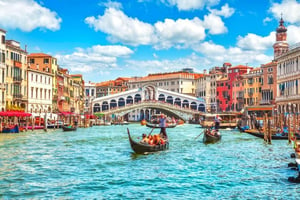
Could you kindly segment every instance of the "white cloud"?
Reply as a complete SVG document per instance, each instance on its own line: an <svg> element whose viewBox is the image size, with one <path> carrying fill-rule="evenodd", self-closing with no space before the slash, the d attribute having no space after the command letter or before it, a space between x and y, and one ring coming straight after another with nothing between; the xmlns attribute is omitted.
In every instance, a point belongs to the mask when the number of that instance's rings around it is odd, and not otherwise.
<svg viewBox="0 0 300 200"><path fill-rule="evenodd" d="M286 22L293 23L300 23L300 3L295 0L283 0L282 3L273 3L270 8L269 11L270 12L278 19L282 16L280 15L283 14L283 18Z"/></svg>
<svg viewBox="0 0 300 200"><path fill-rule="evenodd" d="M227 28L225 27L224 23L220 17L216 15L212 14L209 14L204 16L204 21L203 23L205 28L209 29L209 33L212 34L219 34L227 32Z"/></svg>
<svg viewBox="0 0 300 200"><path fill-rule="evenodd" d="M290 45L294 45L292 44L299 43L300 41L300 27L298 26L291 25L287 27L287 40L289 44Z"/></svg>
<svg viewBox="0 0 300 200"><path fill-rule="evenodd" d="M94 16L85 18L85 22L95 29L95 31L101 31L111 35L110 39L115 42L120 41L126 44L129 44L134 46L142 44L143 45L150 44L153 40L153 31L154 33L153 27L149 24L142 22L135 18L131 18L127 16L121 11L114 8L107 8L104 15L96 18Z"/></svg>
<svg viewBox="0 0 300 200"><path fill-rule="evenodd" d="M106 8L104 15L95 17L91 16L86 18L85 22L96 31L100 31L108 34L108 39L112 42L119 42L133 46L144 45L152 45L156 49L167 49L172 47L179 48L186 48L205 39L206 35L205 30L206 28L210 34L221 34L227 32L227 30L220 16L213 14L214 13L228 17L234 12L227 4L222 7L220 11L216 10L211 10L211 14L204 16L204 22L197 17L190 19L179 19L175 20L171 19L166 19L163 21L159 21L153 24L146 23L134 18L129 17L122 11L113 7Z"/></svg>
<svg viewBox="0 0 300 200"><path fill-rule="evenodd" d="M273 20L272 19L268 17L266 17L263 21L263 22L265 25L269 22Z"/></svg>
<svg viewBox="0 0 300 200"><path fill-rule="evenodd" d="M167 3L172 6L177 6L178 10L194 10L201 9L205 6L211 6L216 5L218 4L220 0L161 0L162 2Z"/></svg>
<svg viewBox="0 0 300 200"><path fill-rule="evenodd" d="M169 48L175 44L175 45L179 45L188 46L191 44L196 43L204 39L205 37L205 30L203 26L202 27L202 22L197 18L195 18L191 20L185 19L179 19L175 21L171 19L167 19L166 18L164 22L158 22L154 24L156 34L157 34L158 41L155 45L155 48Z"/></svg>
<svg viewBox="0 0 300 200"><path fill-rule="evenodd" d="M225 5L221 7L221 10L212 9L208 9L212 14L220 16L225 16L223 17L227 18L233 15L235 11L235 9L234 8L230 8L227 3L226 5L225 3Z"/></svg>
<svg viewBox="0 0 300 200"><path fill-rule="evenodd" d="M99 71L117 67L117 62L118 58L122 57L126 57L130 56L133 52L132 50L124 46L114 45L116 46L106 45L108 46L96 45L86 49L81 48L77 48L72 54L63 55L59 54L55 56L59 61L59 63L62 67L67 68L72 72L79 72L84 73L93 72L98 73Z"/></svg>
<svg viewBox="0 0 300 200"><path fill-rule="evenodd" d="M23 31L31 31L37 28L48 29L54 31L60 29L60 24L62 20L55 12L48 9L42 6L33 0L0 0L0 26L6 28L10 28L14 29L17 28Z"/></svg>
<svg viewBox="0 0 300 200"><path fill-rule="evenodd" d="M275 32L271 32L268 36L264 37L251 33L249 33L244 37L239 36L237 40L237 46L245 50L265 50L271 47L275 42Z"/></svg>

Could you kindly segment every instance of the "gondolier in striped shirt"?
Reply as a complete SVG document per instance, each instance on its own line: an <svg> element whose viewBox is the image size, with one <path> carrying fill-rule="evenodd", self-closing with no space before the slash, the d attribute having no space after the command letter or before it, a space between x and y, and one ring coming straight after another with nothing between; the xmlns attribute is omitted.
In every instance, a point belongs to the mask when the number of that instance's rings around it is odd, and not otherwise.
<svg viewBox="0 0 300 200"><path fill-rule="evenodd" d="M165 114L161 114L159 121L159 125L161 129L161 132L160 133L164 139L167 139L166 128L166 119L164 115Z"/></svg>

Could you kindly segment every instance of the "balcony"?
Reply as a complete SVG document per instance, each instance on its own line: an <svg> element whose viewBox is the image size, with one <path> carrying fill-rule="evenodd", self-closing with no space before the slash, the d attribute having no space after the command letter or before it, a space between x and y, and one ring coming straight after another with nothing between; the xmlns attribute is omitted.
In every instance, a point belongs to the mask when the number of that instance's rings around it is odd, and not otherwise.
<svg viewBox="0 0 300 200"><path fill-rule="evenodd" d="M14 78L13 76L13 82L16 83L21 83L23 79L19 76L15 76Z"/></svg>
<svg viewBox="0 0 300 200"><path fill-rule="evenodd" d="M22 68L22 63L18 61L14 61L14 67Z"/></svg>
<svg viewBox="0 0 300 200"><path fill-rule="evenodd" d="M242 97L237 97L237 101L243 101L245 99Z"/></svg>
<svg viewBox="0 0 300 200"><path fill-rule="evenodd" d="M23 95L21 94L13 94L13 99L16 100L21 100L23 97Z"/></svg>

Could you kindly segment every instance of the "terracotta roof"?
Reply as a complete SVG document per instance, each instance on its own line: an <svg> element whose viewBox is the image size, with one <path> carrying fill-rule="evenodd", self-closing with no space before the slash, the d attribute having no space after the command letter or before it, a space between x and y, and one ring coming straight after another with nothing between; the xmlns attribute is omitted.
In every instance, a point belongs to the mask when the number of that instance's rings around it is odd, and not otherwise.
<svg viewBox="0 0 300 200"><path fill-rule="evenodd" d="M32 53L27 56L28 57L51 57L53 56L43 53Z"/></svg>
<svg viewBox="0 0 300 200"><path fill-rule="evenodd" d="M82 74L72 74L71 77L82 77Z"/></svg>
<svg viewBox="0 0 300 200"><path fill-rule="evenodd" d="M0 28L0 32L1 31L5 33L7 32L5 30Z"/></svg>
<svg viewBox="0 0 300 200"><path fill-rule="evenodd" d="M252 69L253 67L242 65L238 65L236 66L228 68L230 69Z"/></svg>
<svg viewBox="0 0 300 200"><path fill-rule="evenodd" d="M185 78L196 79L204 75L202 74L201 74L185 72L179 71L181 72L160 73L154 74L149 74L148 76L142 77L138 77L130 79L130 81L147 81L163 79L180 78Z"/></svg>

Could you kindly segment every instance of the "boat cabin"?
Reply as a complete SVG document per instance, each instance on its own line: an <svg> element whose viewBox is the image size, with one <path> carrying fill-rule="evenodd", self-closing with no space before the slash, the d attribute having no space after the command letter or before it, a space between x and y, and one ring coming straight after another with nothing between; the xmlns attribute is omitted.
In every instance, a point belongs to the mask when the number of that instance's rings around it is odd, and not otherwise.
<svg viewBox="0 0 300 200"><path fill-rule="evenodd" d="M220 119L220 127L221 129L228 128L235 128L237 125L237 118L238 120L239 113L217 113L213 114L209 113L205 113L200 115L200 125L203 127L209 127L214 126L214 123L217 116L217 114Z"/></svg>

